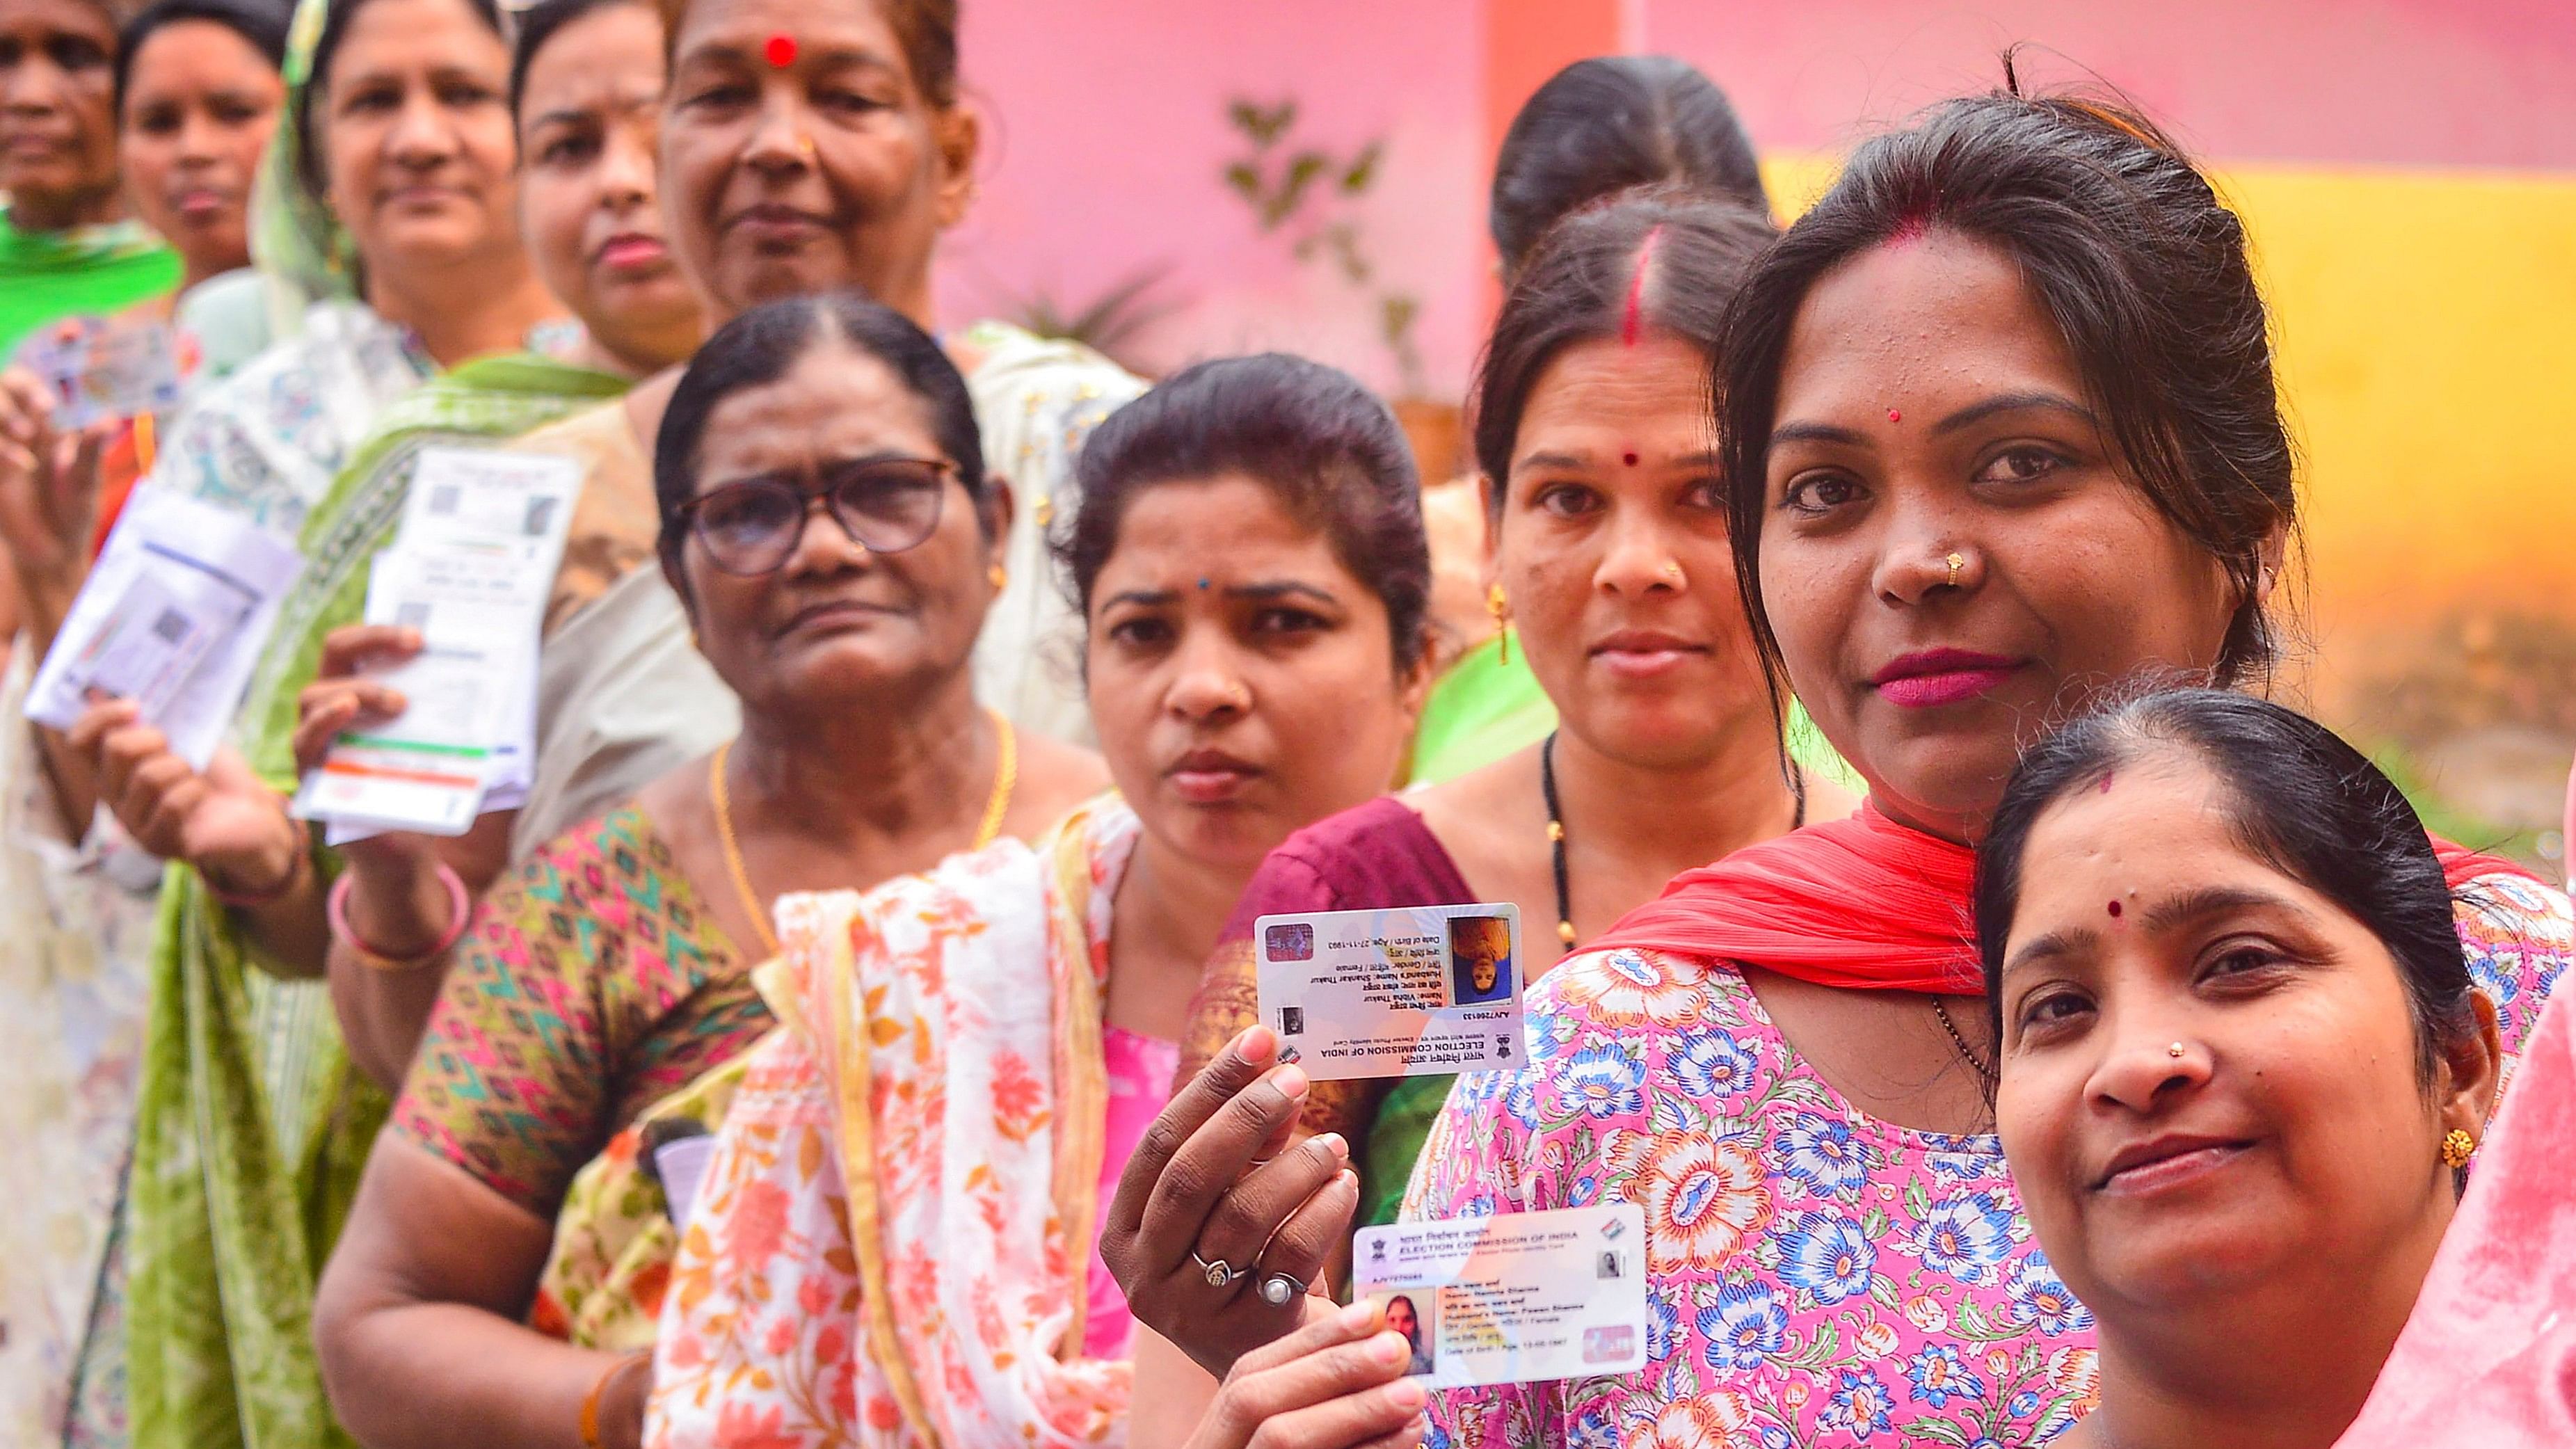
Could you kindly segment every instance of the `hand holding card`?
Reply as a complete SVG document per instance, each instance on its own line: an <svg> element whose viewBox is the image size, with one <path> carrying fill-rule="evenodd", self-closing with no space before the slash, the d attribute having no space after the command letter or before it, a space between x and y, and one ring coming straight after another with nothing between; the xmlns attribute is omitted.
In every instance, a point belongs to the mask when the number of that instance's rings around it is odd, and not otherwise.
<svg viewBox="0 0 2576 1449"><path fill-rule="evenodd" d="M1277 1036L1255 1026L1240 1034L1171 1100L1132 1155L1102 1219L1099 1248L1138 1320L1175 1344L1214 1376L1227 1374L1239 1357L1334 1309L1322 1272L1345 1237L1358 1201L1358 1186L1343 1139L1331 1133L1290 1144L1309 1081L1301 1067L1281 1063ZM1275 1296L1264 1292L1276 1279L1302 1290Z"/></svg>

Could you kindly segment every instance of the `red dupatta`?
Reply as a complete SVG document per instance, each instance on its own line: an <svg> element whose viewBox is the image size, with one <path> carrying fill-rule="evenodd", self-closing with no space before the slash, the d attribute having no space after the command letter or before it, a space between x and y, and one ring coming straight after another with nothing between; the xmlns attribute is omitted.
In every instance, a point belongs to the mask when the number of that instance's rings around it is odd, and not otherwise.
<svg viewBox="0 0 2576 1449"><path fill-rule="evenodd" d="M1971 894L1976 856L1971 848L1895 823L1865 800L1858 813L1762 842L1676 877L1657 898L1631 911L1585 949L1640 949L1737 962L1833 988L1977 995L1985 989L1976 947ZM2520 866L2432 838L2451 887L2501 870L2526 875Z"/></svg>

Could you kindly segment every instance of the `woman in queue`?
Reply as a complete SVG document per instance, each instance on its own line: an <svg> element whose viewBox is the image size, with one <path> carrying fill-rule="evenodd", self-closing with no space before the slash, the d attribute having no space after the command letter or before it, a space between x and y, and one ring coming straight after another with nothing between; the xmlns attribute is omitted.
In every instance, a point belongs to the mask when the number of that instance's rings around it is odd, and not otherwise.
<svg viewBox="0 0 2576 1449"><path fill-rule="evenodd" d="M23 1005L0 1031L0 1055L18 1064L22 1089L0 1104L0 1136L19 1145L0 1175L0 1193L16 1206L0 1226L0 1259L16 1264L0 1303L12 1347L0 1372L0 1422L64 1425L79 1389L82 1431L113 1432L122 1419L122 1323L107 1257L122 1198L145 1016L145 962L161 869L116 828L68 830L39 759L36 732L18 718L43 643L12 650L0 704L0 870L0 994ZM251 176L280 110L284 19L231 0L160 0L125 24L111 66L119 171L136 217L173 242L182 262L179 291L79 322L85 332L177 322L173 361L183 397L228 373L244 354L231 347L234 319L199 327L205 281L248 264L245 224ZM55 407L50 387L23 366L0 374L0 596L0 632L13 633L21 616L13 555L26 551L40 575L60 557L94 554L141 462L135 426L101 428L97 498L38 491L33 442Z"/></svg>
<svg viewBox="0 0 2576 1449"><path fill-rule="evenodd" d="M1486 224L1506 296L1551 226L1576 211L1626 191L1659 186L1735 202L1768 216L1771 207L1750 139L1725 94L1702 72L1674 57L1617 55L1576 60L1538 87L1515 115L1496 152ZM1557 723L1555 709L1525 660L1506 643L1510 598L1494 592L1485 486L1474 471L1426 487L1424 507L1434 563L1433 634L1437 674L1409 761L1415 782L1443 781L1540 741Z"/></svg>
<svg viewBox="0 0 2576 1449"><path fill-rule="evenodd" d="M2041 1440L2090 1402L2092 1321L2034 1244L1988 1121L1993 1048L1968 921L1972 854L2027 730L2138 674L2174 670L2233 686L2261 679L2272 658L2270 601L2294 519L2292 461L2241 227L2188 162L2143 119L2088 101L2003 95L1947 103L1914 128L1870 141L1738 292L1720 368L1722 466L1737 572L1764 656L1871 788L1861 814L1762 844L1680 879L1530 991L1530 1066L1461 1081L1436 1124L1407 1197L1408 1218L1635 1201L1648 1220L1649 1366L1625 1379L1435 1393L1434 1424L1454 1440L1515 1443L1574 1436L1877 1435L1903 1419L2011 1444ZM1170 1166L1140 1151L1114 1211L1138 1312L1212 1366L1322 1310L1189 1287L1189 1255L1255 1251L1261 1224L1289 1222L1296 1239L1269 1250L1320 1254L1339 1226L1291 1217L1334 1178L1327 1154L1303 1149L1251 1165L1296 1111L1268 1032L1246 1032L1166 1112ZM2502 927L2514 949L2471 953L2501 970L2564 939L2566 900L2547 891ZM2510 979L2492 988L2511 1050L2539 987ZM1217 1206L1251 1241L1201 1242ZM2464 936L2500 925L2463 914Z"/></svg>
<svg viewBox="0 0 2576 1449"><path fill-rule="evenodd" d="M673 396L656 449L663 567L712 665L745 705L742 736L549 845L486 900L443 987L324 1284L316 1321L337 1412L369 1444L579 1445L635 1443L647 1382L639 1360L551 1342L522 1321L572 1176L641 1108L737 1054L770 1025L747 971L774 951L766 903L777 893L881 880L1007 835L1028 839L1101 784L1098 764L1080 751L1014 728L974 697L969 659L994 582L1012 499L988 474L964 383L929 338L889 309L837 293L754 308L709 339Z"/></svg>
<svg viewBox="0 0 2576 1449"><path fill-rule="evenodd" d="M49 751L67 820L87 820L91 799L106 804L146 850L173 861L156 938L131 1202L128 1379L135 1435L197 1443L321 1441L329 1422L306 1332L313 1281L386 1099L348 1065L319 975L324 959L323 868L284 811L285 770L262 775L230 746L202 773L188 769L125 701L101 703ZM530 333L560 316L520 246L506 86L509 58L496 11L468 0L358 0L333 7L316 35L307 84L290 99L291 177L336 227L324 244L359 296L314 304L299 333L202 395L171 431L146 487L173 487L275 530L299 530L388 408L439 369L523 347ZM236 739L256 750L303 639L282 631L266 652L237 718ZM66 604L85 571L85 559L50 582Z"/></svg>
<svg viewBox="0 0 2576 1449"><path fill-rule="evenodd" d="M1535 250L1501 313L1479 377L1477 442L1494 547L1494 585L1511 599L1515 634L1562 720L1542 742L1455 780L1360 805L1289 837L1251 881L1210 964L1191 1020L1192 1072L1254 1018L1253 924L1261 914L1508 900L1520 904L1525 971L1540 972L1576 946L1584 921L1597 930L1651 896L1672 875L1803 824L1806 811L1847 814L1851 803L1820 783L1810 795L1782 752L1780 730L1736 588L1705 400L1724 307L1736 284L1774 235L1767 216L1734 204L1662 190L1631 194L1567 218ZM1320 1085L1310 1097L1300 1130L1330 1136L1359 1168L1366 1222L1389 1222L1449 1079L1429 1076L1394 1086L1367 1080ZM1260 1244L1227 1245L1231 1263ZM1159 1284L1143 1294L1161 1308Z"/></svg>
<svg viewBox="0 0 2576 1449"><path fill-rule="evenodd" d="M1122 1432L1130 1401L1130 1314L1093 1247L1102 1201L1168 1091L1191 986L1240 890L1271 847L1305 821L1381 791L1400 757L1427 671L1423 633L1428 571L1414 467L1395 419L1357 381L1317 363L1273 355L1208 362L1178 374L1107 420L1087 445L1065 558L1089 629L1085 665L1094 723L1120 794L1085 804L1032 847L1011 843L872 890L782 900L783 959L762 978L788 1028L756 1054L693 1207L656 1351L653 1445L831 1444L872 1437L899 1423L925 1443L1080 1442ZM784 1235L761 1228L785 1203Z"/></svg>
<svg viewBox="0 0 2576 1449"><path fill-rule="evenodd" d="M144 225L127 219L119 181L114 83L119 31L129 12L99 0L10 0L0 7L0 195L8 199L0 218L0 359L40 324L64 316L108 313L170 290L180 279L180 258Z"/></svg>
<svg viewBox="0 0 2576 1449"><path fill-rule="evenodd" d="M2279 706L2219 691L2155 693L2076 721L2024 755L1980 846L1975 903L1998 1055L1997 1129L2037 1243L2099 1325L2100 1406L2055 1443L2074 1449L2176 1449L2213 1443L2329 1449L2353 1422L2428 1280L2487 1132L2505 1066L2494 1001L2477 979L2524 979L2541 964L2496 959L2534 944L2553 967L2567 959L2565 920L2537 942L2519 934L2530 919L2550 919L2542 888L2515 868L2431 839L2401 793L2360 754L2323 727Z"/></svg>

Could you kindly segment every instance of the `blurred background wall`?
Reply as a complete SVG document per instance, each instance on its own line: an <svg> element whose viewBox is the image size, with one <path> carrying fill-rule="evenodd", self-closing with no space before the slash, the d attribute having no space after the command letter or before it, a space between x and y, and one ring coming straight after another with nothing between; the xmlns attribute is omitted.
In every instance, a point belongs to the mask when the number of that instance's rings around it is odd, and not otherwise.
<svg viewBox="0 0 2576 1449"><path fill-rule="evenodd" d="M1350 367L1400 401L1430 464L1452 461L1455 413L1496 295L1483 206L1493 147L1520 100L1559 65L1588 54L1646 50L1688 58L1726 87L1770 161L1776 202L1794 214L1854 140L1936 99L1999 84L2001 49L2019 41L2024 85L2102 80L2128 93L2213 167L2250 225L2277 322L2282 382L2306 458L2309 651L2288 686L2400 770L2455 831L2555 859L2555 817L2576 729L2576 11L2563 0L1997 0L1967 6L1896 0L1336 0L1214 5L1202 0L968 0L965 74L989 124L980 200L946 254L941 304L952 319L999 313L1093 334L1143 368L1258 347L1291 348Z"/></svg>

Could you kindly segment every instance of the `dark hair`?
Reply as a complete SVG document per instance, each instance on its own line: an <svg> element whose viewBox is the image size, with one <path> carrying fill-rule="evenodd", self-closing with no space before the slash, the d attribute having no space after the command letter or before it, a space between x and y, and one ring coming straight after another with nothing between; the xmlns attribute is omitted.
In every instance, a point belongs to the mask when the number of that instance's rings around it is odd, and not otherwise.
<svg viewBox="0 0 2576 1449"><path fill-rule="evenodd" d="M1675 334L1706 356L1713 370L1730 297L1777 233L1765 208L1667 187L1629 193L1569 217L1549 232L1517 277L1501 308L1477 371L1473 443L1478 467L1494 483L1490 503L1498 517L1524 412L1535 384L1562 351L1576 343L1632 335L1646 327Z"/></svg>
<svg viewBox="0 0 2576 1449"><path fill-rule="evenodd" d="M1738 200L1769 213L1769 202L1751 143L1726 95L1700 71L1680 59L1662 56L1610 56L1579 60L1559 71L1530 96L1514 117L1496 156L1488 225L1508 280L1523 268L1533 247L1550 226L1585 204L1636 186L1664 183Z"/></svg>
<svg viewBox="0 0 2576 1449"><path fill-rule="evenodd" d="M518 13L508 87L509 104L515 122L521 110L527 74L537 53L561 30L600 10L619 4L650 5L650 0L539 0Z"/></svg>
<svg viewBox="0 0 2576 1449"><path fill-rule="evenodd" d="M306 73L307 80L293 95L290 120L296 147L297 181L315 205L327 209L327 169L317 141L312 118L317 99L328 89L331 69L353 19L370 0L331 0ZM495 0L459 0L492 34L508 45L511 31Z"/></svg>
<svg viewBox="0 0 2576 1449"><path fill-rule="evenodd" d="M173 24L189 21L207 21L228 28L276 68L282 66L287 40L287 17L279 7L254 0L156 0L122 27L113 66L114 113L122 119L134 58L150 35Z"/></svg>
<svg viewBox="0 0 2576 1449"><path fill-rule="evenodd" d="M2001 1039L2001 977L2006 943L2018 905L2029 833L2051 805L2142 759L2169 752L2187 755L2217 779L2230 833L2247 852L2322 895L2365 926L2395 957L2414 1022L2420 1079L2430 1084L2444 1045L2476 1032L2469 975L2455 925L2452 892L2425 827L2405 797L2378 768L2330 730L2286 707L2233 692L2196 688L2151 692L2079 717L2025 752L2009 783L1979 851L1973 904L1991 1014Z"/></svg>
<svg viewBox="0 0 2576 1449"><path fill-rule="evenodd" d="M695 495L703 436L710 413L726 398L743 390L776 382L811 350L838 343L882 363L923 406L940 449L957 467L961 483L980 508L989 491L979 431L966 383L942 347L909 318L854 291L841 290L781 299L751 308L718 329L692 357L668 403L656 439L653 468L660 522L659 549L666 567L678 574L685 533L678 511Z"/></svg>
<svg viewBox="0 0 2576 1449"><path fill-rule="evenodd" d="M2245 229L2189 160L2152 124L2127 110L2080 98L1999 93L1944 102L1914 128L1868 140L1820 202L1794 223L1739 291L1730 318L1718 393L1739 587L1775 692L1785 674L1777 640L1761 602L1759 555L1768 448L1787 343L1804 300L1824 274L1887 241L1937 227L1964 235L2009 257L2064 339L2094 406L2147 499L2182 532L2222 561L2242 598L2221 646L2214 682L2225 685L2270 670L2276 641L2258 594L2264 542L2295 525L2294 455L2275 389L2265 307L2247 262Z"/></svg>
<svg viewBox="0 0 2576 1449"><path fill-rule="evenodd" d="M959 0L859 0L879 8L902 49L914 83L931 104L944 110L955 105L958 97L959 47ZM676 47L690 0L657 0L666 31L665 48Z"/></svg>
<svg viewBox="0 0 2576 1449"><path fill-rule="evenodd" d="M1431 574L1417 471L1407 440L1386 405L1356 379L1335 368L1287 354L1269 353L1204 362L1184 369L1106 418L1085 442L1077 464L1081 504L1055 547L1077 609L1087 618L1095 581L1116 546L1124 514L1137 494L1155 484L1241 473L1266 484L1288 513L1327 535L1338 560L1384 602L1397 671L1409 669L1422 653Z"/></svg>

